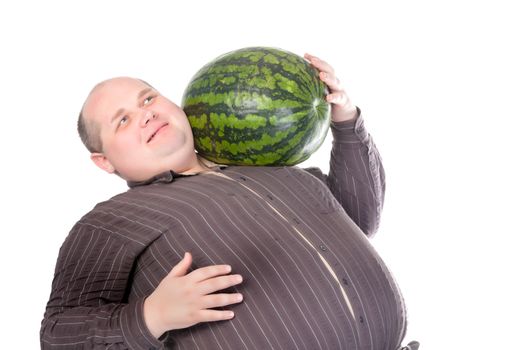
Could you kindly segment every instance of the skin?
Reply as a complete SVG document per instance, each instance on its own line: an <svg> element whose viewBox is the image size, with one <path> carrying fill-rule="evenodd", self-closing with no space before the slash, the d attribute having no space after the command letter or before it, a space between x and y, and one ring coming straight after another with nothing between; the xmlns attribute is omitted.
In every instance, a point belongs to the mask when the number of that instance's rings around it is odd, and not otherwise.
<svg viewBox="0 0 509 350"><path fill-rule="evenodd" d="M92 161L100 168L110 173L116 173L126 180L139 181L145 180L170 169L180 173L192 173L209 170L203 164L199 162L195 152L191 128L183 110L158 92L137 79L125 77L111 79L101 83L91 92L84 105L83 112L85 120L89 120L99 126L101 140L103 147L102 152L90 154Z"/></svg>
<svg viewBox="0 0 509 350"><path fill-rule="evenodd" d="M107 80L97 85L89 95L83 107L83 115L86 121L94 122L99 128L101 141L103 146L102 152L92 153L90 158L102 170L116 174L128 181L143 181L169 170L185 174L195 174L211 170L200 161L195 152L191 127L183 110L157 91L139 80L127 77L120 77ZM229 310L211 310L214 308L226 306L241 302L243 297L240 293L215 293L228 288L240 284L243 276L231 274L231 267L227 265L213 265L200 268L188 273L192 263L192 255L186 252L183 258L160 283L150 296L146 298L144 305L144 314L146 325L155 338L159 338L165 331L189 327L201 322L208 322L232 319L235 314ZM334 70L327 62L309 54L304 54L305 58L320 71L320 79L328 85L330 94L325 97L331 105L331 120L335 122L347 121L356 118L357 111L336 76Z"/></svg>
<svg viewBox="0 0 509 350"><path fill-rule="evenodd" d="M191 127L183 110L157 91L139 80L126 77L119 77L102 82L91 92L85 103L83 111L85 118L99 125L100 133L103 149L101 153L92 153L91 158L98 167L110 173L116 173L126 180L143 181L170 169L179 173L194 173L208 171L207 167L201 163L195 153ZM328 85L330 93L326 98L331 104L331 120L337 122L353 119L356 115L356 109L335 75L334 69L326 62L309 54L305 54L305 58L320 71L320 78ZM155 137L151 138L155 131Z"/></svg>
<svg viewBox="0 0 509 350"><path fill-rule="evenodd" d="M304 56L312 65L320 71L320 79L328 86L330 93L326 96L326 100L331 104L331 120L334 122L338 122L347 121L353 119L357 116L357 111L355 106L351 101L340 81L336 76L332 66L319 58L308 53L307 52Z"/></svg>
<svg viewBox="0 0 509 350"><path fill-rule="evenodd" d="M234 317L234 312L229 310L211 310L211 308L226 306L243 301L242 293L215 293L221 290L240 284L243 276L237 275L230 275L231 269L230 265L213 265L197 269L187 274L187 272L191 266L192 258L190 253L185 253L184 257L160 283L151 295L146 298L144 305L144 314L146 325L153 335L158 338L168 330L186 328L201 322L210 322L230 319Z"/></svg>

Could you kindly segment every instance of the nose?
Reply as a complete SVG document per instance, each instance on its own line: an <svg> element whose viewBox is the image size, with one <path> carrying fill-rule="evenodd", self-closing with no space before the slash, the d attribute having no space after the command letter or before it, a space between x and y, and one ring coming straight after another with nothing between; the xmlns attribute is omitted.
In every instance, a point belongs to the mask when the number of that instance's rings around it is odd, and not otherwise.
<svg viewBox="0 0 509 350"><path fill-rule="evenodd" d="M142 113L140 120L141 125L139 126L144 127L145 127L151 120L156 119L156 115L152 111L144 110L140 113Z"/></svg>

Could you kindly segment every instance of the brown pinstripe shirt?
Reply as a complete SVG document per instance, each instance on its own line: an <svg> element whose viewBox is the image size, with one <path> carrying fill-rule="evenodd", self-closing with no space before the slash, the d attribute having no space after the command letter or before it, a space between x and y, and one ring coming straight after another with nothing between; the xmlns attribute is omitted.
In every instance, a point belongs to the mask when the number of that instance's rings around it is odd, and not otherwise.
<svg viewBox="0 0 509 350"><path fill-rule="evenodd" d="M331 124L334 138L328 177L317 168L301 169L297 167L221 167L212 172L184 177L170 171L142 184L130 184L132 189L98 205L75 225L60 250L50 297L41 330L41 347L45 349L89 348L110 349L360 349L396 349L403 337L406 325L403 300L390 273L367 239L378 227L385 189L384 172L378 152L359 115L357 120ZM169 332L160 340L154 339L146 328L143 318L143 301L181 258L186 250L193 254L193 268L214 264L228 263L245 281L233 289L244 294L244 302L231 307L237 316L229 321L200 324L186 329Z"/></svg>

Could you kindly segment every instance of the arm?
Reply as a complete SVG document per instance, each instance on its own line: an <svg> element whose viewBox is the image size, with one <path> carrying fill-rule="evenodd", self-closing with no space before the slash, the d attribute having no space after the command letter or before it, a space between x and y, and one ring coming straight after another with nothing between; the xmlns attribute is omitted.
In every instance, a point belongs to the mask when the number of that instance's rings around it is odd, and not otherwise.
<svg viewBox="0 0 509 350"><path fill-rule="evenodd" d="M331 127L333 136L333 146L331 151L330 168L326 181L329 188L348 214L367 236L372 237L378 229L384 200L385 188L385 173L380 156L371 136L364 127L364 122L359 109L359 115L357 119L350 121L332 123Z"/></svg>
<svg viewBox="0 0 509 350"><path fill-rule="evenodd" d="M373 236L378 228L384 200L385 188L385 174L381 158L371 136L367 133L360 110L354 106L336 77L333 68L325 62L311 55L304 56L320 71L320 77L328 86L331 93L327 96L327 100L332 104L331 111L331 127L333 142L331 153L329 175L325 175L317 168L308 168L309 172L325 181L331 191L350 217L361 229L367 236Z"/></svg>
<svg viewBox="0 0 509 350"><path fill-rule="evenodd" d="M111 233L97 228L78 224L63 244L57 262L51 295L41 327L41 349L162 349L163 343L157 339L168 330L188 327L196 323L228 319L234 317L232 312L206 309L229 305L240 301L238 293L208 295L217 291L240 283L239 275L223 276L231 271L227 266L217 265L200 268L186 274L192 262L191 254L187 254L160 283L152 294L145 298L127 302L130 289L130 278L137 258L147 246L143 244L121 241Z"/></svg>
<svg viewBox="0 0 509 350"><path fill-rule="evenodd" d="M161 348L161 343L150 334L143 319L143 298L127 304L129 285L129 279L137 254L135 247L114 237L111 233L101 229L78 223L63 244L57 261L51 294L41 328L41 349L136 349Z"/></svg>

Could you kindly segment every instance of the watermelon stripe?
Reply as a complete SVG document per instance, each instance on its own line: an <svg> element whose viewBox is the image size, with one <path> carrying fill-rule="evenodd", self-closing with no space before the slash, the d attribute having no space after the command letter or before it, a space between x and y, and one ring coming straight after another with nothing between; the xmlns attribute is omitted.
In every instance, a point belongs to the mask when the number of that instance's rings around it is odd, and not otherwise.
<svg viewBox="0 0 509 350"><path fill-rule="evenodd" d="M214 106L221 103L224 109L233 106L245 108L267 109L284 108L293 108L305 105L312 107L314 101L310 100L305 101L297 99L293 96L287 93L277 94L273 94L267 93L263 90L234 92L225 90L221 91L215 91L213 92L203 93L187 97L184 102L186 106L203 105L207 105Z"/></svg>
<svg viewBox="0 0 509 350"><path fill-rule="evenodd" d="M309 83L304 83L303 80L291 79L286 72L275 72L273 69L270 79L264 77L270 73L268 71L263 77L259 76L251 77L250 81L243 80L239 83L245 89L253 88L262 89L265 91L272 91L272 93L279 91L278 88L284 88L284 85L293 85L291 91L284 89L283 91L291 95L298 96L305 101L305 100L309 100L310 94L308 89L299 88L299 85L307 84L307 86L312 85ZM190 87L190 92L194 95L204 91L214 91L221 92L221 88L225 88L231 91L230 85L234 84L233 80L228 80L234 75L225 75L207 74L207 75L193 83Z"/></svg>
<svg viewBox="0 0 509 350"><path fill-rule="evenodd" d="M261 139L259 139L253 143L242 141L245 139L253 139L252 135L248 132L243 133L233 132L234 137L229 138L226 134L226 138L232 141L231 144L227 142L211 145L211 151L213 146L215 151L219 153L225 158L234 159L238 156L238 152L245 152L247 148L261 152L264 155L275 149L279 150L273 153L274 160L277 154L278 160L283 160L285 161L296 156L301 157L302 151L292 153L288 153L289 150L295 149L296 143L300 138L304 138L312 136L307 130L312 126L308 124L306 125L295 125L289 130L285 132L278 131L274 137L270 136L266 134L262 134ZM256 154L252 154L253 161L258 161ZM286 158L281 157L287 152Z"/></svg>
<svg viewBox="0 0 509 350"><path fill-rule="evenodd" d="M322 143L328 127L330 107L324 99L327 87L319 80L317 71L302 58L281 50L266 48L249 48L224 55L202 68L195 76L184 93L183 106L193 129L196 149L205 157L220 163L233 164L268 164L283 163L289 165L303 161Z"/></svg>
<svg viewBox="0 0 509 350"><path fill-rule="evenodd" d="M313 85L309 77L317 77L317 72L312 68L302 59L297 66L293 66L289 60L285 59L279 64L269 64L261 68L269 69L274 74L279 73L283 78L291 80L296 79L296 83L300 86L306 86ZM213 67L201 73L206 77L216 74L220 76L233 72L238 73L243 73L247 75L254 74L259 74L259 70L258 67L248 63L245 59L230 59L223 62L219 62ZM215 77L210 81L214 83L217 81Z"/></svg>
<svg viewBox="0 0 509 350"><path fill-rule="evenodd" d="M226 121L230 121L236 119L231 116L227 116L223 114L212 114L212 121L206 120L204 124L200 124L196 123L194 118L189 118L194 128L193 133L197 136L208 135L211 133L221 133L231 139L240 139L245 136L258 137L263 134L275 135L277 132L284 131L297 124L299 127L304 128L299 124L310 125L304 117L309 113L305 111L299 113L295 113L291 115L286 116L284 120L269 121L271 128L266 128L267 124L267 119L259 116L252 116L249 122L241 123L235 125L217 122L217 118L221 118Z"/></svg>

